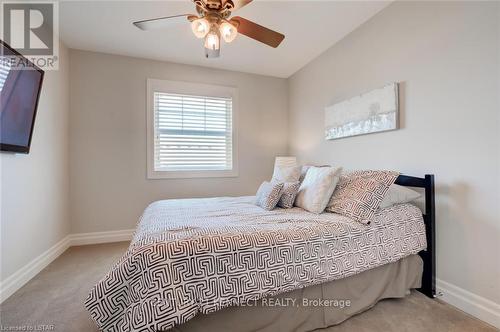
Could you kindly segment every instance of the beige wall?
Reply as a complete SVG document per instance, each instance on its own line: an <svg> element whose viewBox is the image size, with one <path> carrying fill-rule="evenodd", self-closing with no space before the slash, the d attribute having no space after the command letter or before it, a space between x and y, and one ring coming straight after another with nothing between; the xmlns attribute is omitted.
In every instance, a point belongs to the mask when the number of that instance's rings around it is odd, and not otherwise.
<svg viewBox="0 0 500 332"><path fill-rule="evenodd" d="M70 171L72 233L93 232L134 228L144 208L151 202L159 199L254 194L260 182L271 176L275 155L285 153L287 148L287 80L254 75L126 57L71 50ZM239 178L229 178L147 180L146 172L146 78L174 80L233 86L239 89L238 153L239 159Z"/></svg>
<svg viewBox="0 0 500 332"><path fill-rule="evenodd" d="M4 152L0 153L1 169L1 281L6 278L64 238L69 232L69 172L68 157L69 71L69 61L67 47L60 45L60 67L58 71L46 71L39 103L32 140L30 154L16 154Z"/></svg>
<svg viewBox="0 0 500 332"><path fill-rule="evenodd" d="M289 140L290 152L304 162L335 163L350 168L397 169L407 174L419 176L434 172L437 182L437 273L439 278L500 304L500 259L500 191L499 44L499 3L433 2L395 2L291 77L289 81ZM401 83L402 130L330 141L323 140L324 107L333 103L394 81Z"/></svg>

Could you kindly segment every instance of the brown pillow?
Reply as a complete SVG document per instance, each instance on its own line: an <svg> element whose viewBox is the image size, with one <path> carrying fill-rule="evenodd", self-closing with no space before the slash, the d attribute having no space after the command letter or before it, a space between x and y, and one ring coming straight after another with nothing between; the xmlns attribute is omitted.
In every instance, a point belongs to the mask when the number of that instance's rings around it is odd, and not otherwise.
<svg viewBox="0 0 500 332"><path fill-rule="evenodd" d="M300 185L300 182L285 182L283 188L282 193L277 205L280 207L285 208L292 208L294 204Z"/></svg>
<svg viewBox="0 0 500 332"><path fill-rule="evenodd" d="M327 206L326 211L340 214L367 225L368 224L381 203L390 187L398 177L399 173L391 171L354 171L341 176L338 184Z"/></svg>

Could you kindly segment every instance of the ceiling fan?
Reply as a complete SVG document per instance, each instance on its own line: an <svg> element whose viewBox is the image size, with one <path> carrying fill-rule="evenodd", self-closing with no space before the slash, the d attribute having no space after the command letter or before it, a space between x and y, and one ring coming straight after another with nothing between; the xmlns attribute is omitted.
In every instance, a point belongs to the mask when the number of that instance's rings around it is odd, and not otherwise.
<svg viewBox="0 0 500 332"><path fill-rule="evenodd" d="M204 38L205 57L209 58L215 58L220 56L221 37L227 43L232 42L239 33L265 44L275 48L278 47L285 37L283 34L274 31L241 17L237 16L230 18L233 12L252 2L252 0L192 0L195 4L198 15L190 14L186 14L164 17L133 22L134 25L142 30L149 30L163 28L168 26L172 23L178 23L187 21L191 22L191 27L194 34L197 38Z"/></svg>

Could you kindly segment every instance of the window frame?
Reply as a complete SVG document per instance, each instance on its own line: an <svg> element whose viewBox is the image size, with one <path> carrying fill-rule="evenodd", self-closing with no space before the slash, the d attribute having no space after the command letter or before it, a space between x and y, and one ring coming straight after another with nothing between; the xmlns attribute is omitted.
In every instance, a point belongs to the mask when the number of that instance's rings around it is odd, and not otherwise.
<svg viewBox="0 0 500 332"><path fill-rule="evenodd" d="M147 179L171 179L194 178L209 178L238 177L238 147L237 136L238 110L238 92L237 88L217 85L154 79L149 78L147 81L147 103L146 107L147 119ZM155 170L154 153L155 132L154 95L155 92L177 94L181 94L214 97L232 98L232 169L228 170L207 170L185 171L179 170L173 171L163 170Z"/></svg>

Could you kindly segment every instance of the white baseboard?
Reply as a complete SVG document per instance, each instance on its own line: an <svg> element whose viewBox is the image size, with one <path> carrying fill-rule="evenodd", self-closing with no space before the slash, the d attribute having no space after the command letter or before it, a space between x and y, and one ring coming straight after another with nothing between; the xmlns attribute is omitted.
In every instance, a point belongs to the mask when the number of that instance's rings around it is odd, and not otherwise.
<svg viewBox="0 0 500 332"><path fill-rule="evenodd" d="M499 304L470 292L459 287L439 279L436 280L436 285L438 293L442 293L441 300L485 322L497 328L500 328L500 304Z"/></svg>
<svg viewBox="0 0 500 332"><path fill-rule="evenodd" d="M70 237L67 236L37 257L0 283L0 304L30 280L65 251L70 247Z"/></svg>
<svg viewBox="0 0 500 332"><path fill-rule="evenodd" d="M103 232L81 233L69 234L71 246L75 246L95 244L116 242L129 241L131 240L135 230L133 229L126 229L128 230L110 231Z"/></svg>
<svg viewBox="0 0 500 332"><path fill-rule="evenodd" d="M133 238L134 229L127 230L87 233L82 233L70 234L40 255L34 259L0 283L0 304L4 301L29 281L70 247L75 246L106 243L129 241Z"/></svg>

